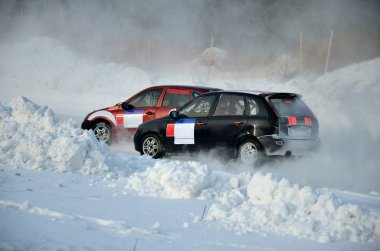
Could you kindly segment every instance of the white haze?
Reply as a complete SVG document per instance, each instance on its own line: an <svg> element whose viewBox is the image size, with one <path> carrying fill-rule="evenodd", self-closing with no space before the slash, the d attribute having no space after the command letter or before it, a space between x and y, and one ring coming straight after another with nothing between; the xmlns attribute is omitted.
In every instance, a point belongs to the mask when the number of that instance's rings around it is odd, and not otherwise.
<svg viewBox="0 0 380 251"><path fill-rule="evenodd" d="M337 36L352 32L350 39L355 40L355 46L347 49L344 53L349 54L351 50L356 50L356 58L373 58L377 55L367 55L369 51L380 55L380 47L378 41L379 33L369 33L373 29L377 30L380 22L380 3L375 0L357 1L353 0L343 1L314 0L310 1L294 0L241 0L237 1L221 0L158 0L115 0L107 1L99 0L67 1L31 0L27 1L21 0L8 1L2 0L0 4L0 41L24 39L35 36L48 36L58 39L78 52L107 61L129 63L160 75L164 69L177 69L177 64L187 62L208 47L212 36L214 36L214 46L225 49L231 53L229 65L232 68L248 68L271 62L273 58L299 47L300 33L302 31L304 43L313 43L328 37L332 29ZM366 34L354 34L359 30L367 32ZM359 35L363 36L363 40L356 40Z"/></svg>
<svg viewBox="0 0 380 251"><path fill-rule="evenodd" d="M245 72L266 59L280 55L298 46L301 30L307 43L326 38L332 28L337 33L379 27L379 1L308 1L173 1L47 1L0 1L0 102L8 102L19 95L24 95L39 103L48 105L64 117L71 117L81 120L86 113L98 108L112 105L127 98L142 88L158 84L198 84L230 89L265 89L277 91L292 91L300 93L319 118L323 145L320 154L295 160L270 161L262 170L280 173L292 180L308 185L337 188L363 192L380 191L379 179L380 175L378 147L380 140L379 98L380 92L379 59L356 65L321 76L314 72L306 72L291 79L278 77L252 80ZM209 81L205 76L206 68L199 63L199 54L209 46L211 34L214 36L214 45L228 52L228 57L214 67ZM365 60L378 57L380 38L375 36L370 47L366 39L361 43L369 46L356 49L372 52L366 57L357 57ZM211 163L209 158L208 163L216 169L231 169L231 164L223 165L218 159ZM127 143L122 143L115 150L134 149ZM202 156L198 159L204 162L206 158ZM352 64L357 58L350 58ZM333 70L339 66L332 64ZM150 42L151 50L147 49Z"/></svg>

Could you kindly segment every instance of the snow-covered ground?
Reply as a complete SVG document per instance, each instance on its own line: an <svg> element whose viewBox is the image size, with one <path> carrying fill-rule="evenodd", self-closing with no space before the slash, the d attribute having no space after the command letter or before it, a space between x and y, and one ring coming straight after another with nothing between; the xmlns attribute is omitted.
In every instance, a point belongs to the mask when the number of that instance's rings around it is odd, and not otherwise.
<svg viewBox="0 0 380 251"><path fill-rule="evenodd" d="M300 92L320 120L322 148L319 154L295 160L273 160L258 170L233 163L224 163L209 156L158 160L154 160L139 156L128 143L110 147L96 141L92 133L79 129L79 122L86 112L121 101L143 87L151 85L152 76L131 66L106 63L83 57L71 51L58 41L50 38L38 37L26 41L0 45L0 86L0 231L0 250L290 250L378 250L380 246L380 173L377 146L380 141L379 118L380 101L377 97L380 93L380 58L354 65L319 77L301 76L289 82L265 79L254 81L247 79L213 79L205 85L229 89L260 89ZM198 84L185 71L179 75L159 76L154 84Z"/></svg>

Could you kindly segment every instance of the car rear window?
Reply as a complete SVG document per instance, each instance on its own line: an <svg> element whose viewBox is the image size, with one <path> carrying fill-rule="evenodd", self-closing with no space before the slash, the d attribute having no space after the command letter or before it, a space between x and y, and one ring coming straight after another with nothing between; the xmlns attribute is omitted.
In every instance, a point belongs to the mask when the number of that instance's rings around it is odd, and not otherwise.
<svg viewBox="0 0 380 251"><path fill-rule="evenodd" d="M313 115L311 111L303 101L298 97L290 97L288 98L272 98L271 97L270 102L280 116L304 116L313 117Z"/></svg>

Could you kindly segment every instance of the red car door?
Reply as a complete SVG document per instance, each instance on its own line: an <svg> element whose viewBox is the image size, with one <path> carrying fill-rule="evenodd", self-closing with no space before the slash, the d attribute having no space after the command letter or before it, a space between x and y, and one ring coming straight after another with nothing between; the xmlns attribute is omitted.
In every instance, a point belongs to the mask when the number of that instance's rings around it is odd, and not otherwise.
<svg viewBox="0 0 380 251"><path fill-rule="evenodd" d="M141 92L125 102L117 113L116 117L117 127L119 131L125 131L125 129L129 132L134 133L139 125L145 122L155 119L157 114L157 104L161 101L163 88L153 88L148 90Z"/></svg>
<svg viewBox="0 0 380 251"><path fill-rule="evenodd" d="M163 95L162 102L158 104L157 113L156 117L158 118L160 117L167 116L172 109L176 109L182 106L192 99L192 95L189 89L179 88L174 87L172 88L166 88Z"/></svg>

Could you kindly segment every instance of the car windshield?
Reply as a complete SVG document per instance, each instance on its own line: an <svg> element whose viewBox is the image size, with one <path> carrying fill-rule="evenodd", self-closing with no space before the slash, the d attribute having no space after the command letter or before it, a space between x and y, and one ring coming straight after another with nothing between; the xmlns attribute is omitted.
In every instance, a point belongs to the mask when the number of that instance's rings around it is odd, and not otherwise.
<svg viewBox="0 0 380 251"><path fill-rule="evenodd" d="M272 104L277 112L280 116L304 116L313 117L312 113L311 111L303 101L298 97L292 97L290 98L274 98L270 99L271 104Z"/></svg>

